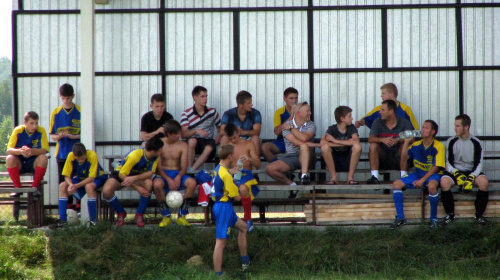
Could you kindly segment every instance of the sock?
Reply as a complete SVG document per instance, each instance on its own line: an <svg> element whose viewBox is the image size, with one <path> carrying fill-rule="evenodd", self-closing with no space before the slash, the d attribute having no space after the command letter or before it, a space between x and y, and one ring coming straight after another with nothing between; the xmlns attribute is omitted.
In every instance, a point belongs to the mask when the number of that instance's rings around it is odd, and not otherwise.
<svg viewBox="0 0 500 280"><path fill-rule="evenodd" d="M112 207L117 214L121 214L126 213L122 206L121 205L118 199L115 194L111 199L107 200L108 202Z"/></svg>
<svg viewBox="0 0 500 280"><path fill-rule="evenodd" d="M167 203L163 202L159 204L158 205L159 210L160 208L160 212L163 217L171 217L171 214L169 208L166 204Z"/></svg>
<svg viewBox="0 0 500 280"><path fill-rule="evenodd" d="M244 220L247 221L251 220L251 212L252 204L251 197L249 196L247 197L242 197L241 199L241 203L243 207L244 213Z"/></svg>
<svg viewBox="0 0 500 280"><path fill-rule="evenodd" d="M298 185L294 182L289 185L291 186L296 186Z"/></svg>
<svg viewBox="0 0 500 280"><path fill-rule="evenodd" d="M278 158L274 157L276 158L271 159L268 163L268 164L278 160Z"/></svg>
<svg viewBox="0 0 500 280"><path fill-rule="evenodd" d="M144 214L146 209L148 205L150 200L151 200L151 196L147 197L143 197L141 196L139 201L139 205L137 209L136 214Z"/></svg>
<svg viewBox="0 0 500 280"><path fill-rule="evenodd" d="M97 213L96 198L88 198L87 204L88 208L89 218L90 221L95 222L97 221Z"/></svg>
<svg viewBox="0 0 500 280"><path fill-rule="evenodd" d="M305 178L303 177L308 175L307 174L303 174L302 173L301 178Z"/></svg>
<svg viewBox="0 0 500 280"><path fill-rule="evenodd" d="M242 264L249 264L250 262L249 256L247 255L243 256L240 257Z"/></svg>
<svg viewBox="0 0 500 280"><path fill-rule="evenodd" d="M188 204L186 197L183 201L183 203L179 209L178 213L179 215L179 217L187 215L189 212L188 210L189 206L189 202Z"/></svg>
<svg viewBox="0 0 500 280"><path fill-rule="evenodd" d="M408 172L406 171L401 170L400 172L401 176L402 177L408 174Z"/></svg>
<svg viewBox="0 0 500 280"><path fill-rule="evenodd" d="M223 271L216 271L215 274L217 276L222 276L223 275Z"/></svg>
<svg viewBox="0 0 500 280"><path fill-rule="evenodd" d="M59 214L59 218L64 221L67 221L67 212L68 198L66 197L59 197L58 204Z"/></svg>
<svg viewBox="0 0 500 280"><path fill-rule="evenodd" d="M398 220L399 219L405 219L404 213L403 208L404 210L403 199L403 195L402 190L393 190L393 198L396 210Z"/></svg>
<svg viewBox="0 0 500 280"><path fill-rule="evenodd" d="M371 170L372 177L373 176L374 176L378 179L379 178L379 174L378 170Z"/></svg>
<svg viewBox="0 0 500 280"><path fill-rule="evenodd" d="M13 167L11 168L7 168L7 170L11 180L12 180L15 187L16 188L20 188L22 187L20 181L20 172L18 168L19 167Z"/></svg>
<svg viewBox="0 0 500 280"><path fill-rule="evenodd" d="M433 220L437 220L437 211L439 200L439 194L437 193L435 194L429 194L430 210L430 219Z"/></svg>
<svg viewBox="0 0 500 280"><path fill-rule="evenodd" d="M486 209L488 203L489 197L489 193L488 191L484 191L478 190L475 202L476 216L482 216L484 213Z"/></svg>
<svg viewBox="0 0 500 280"><path fill-rule="evenodd" d="M453 194L450 189L447 191L441 191L441 200L445 211L448 215L453 214L454 214L454 208L455 206L454 201Z"/></svg>
<svg viewBox="0 0 500 280"><path fill-rule="evenodd" d="M40 183L43 179L44 175L45 175L46 171L47 168L36 166L35 169L34 177L32 185L32 187L39 187Z"/></svg>

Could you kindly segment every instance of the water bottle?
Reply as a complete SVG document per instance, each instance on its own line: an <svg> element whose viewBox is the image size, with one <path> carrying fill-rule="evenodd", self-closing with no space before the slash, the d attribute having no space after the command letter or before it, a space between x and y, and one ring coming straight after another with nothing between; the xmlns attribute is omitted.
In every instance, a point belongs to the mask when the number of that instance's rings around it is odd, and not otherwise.
<svg viewBox="0 0 500 280"><path fill-rule="evenodd" d="M294 100L293 102L293 106L294 108L297 104L297 101Z"/></svg>
<svg viewBox="0 0 500 280"><path fill-rule="evenodd" d="M415 137L421 137L422 133L422 131L418 130L405 130L407 131L400 132L399 135L399 139L405 139Z"/></svg>
<svg viewBox="0 0 500 280"><path fill-rule="evenodd" d="M239 181L240 179L241 181L242 174L241 170L243 169L243 162L240 160L238 160L236 166L238 168L238 172L234 175L234 179Z"/></svg>

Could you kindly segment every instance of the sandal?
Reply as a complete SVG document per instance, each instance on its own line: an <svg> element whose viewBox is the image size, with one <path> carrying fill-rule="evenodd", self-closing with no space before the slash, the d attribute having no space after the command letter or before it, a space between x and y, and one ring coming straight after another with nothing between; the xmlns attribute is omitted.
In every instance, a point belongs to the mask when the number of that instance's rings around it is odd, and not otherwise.
<svg viewBox="0 0 500 280"><path fill-rule="evenodd" d="M353 180L349 180L348 183L348 185L358 185L359 183L358 182Z"/></svg>
<svg viewBox="0 0 500 280"><path fill-rule="evenodd" d="M335 180L331 180L325 183L327 185L337 185L337 182Z"/></svg>

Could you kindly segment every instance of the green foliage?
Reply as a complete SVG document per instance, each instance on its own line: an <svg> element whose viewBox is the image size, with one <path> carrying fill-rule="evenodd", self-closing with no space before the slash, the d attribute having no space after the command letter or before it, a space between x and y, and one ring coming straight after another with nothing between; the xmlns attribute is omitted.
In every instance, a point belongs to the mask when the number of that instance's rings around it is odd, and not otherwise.
<svg viewBox="0 0 500 280"><path fill-rule="evenodd" d="M12 116L0 116L0 155L6 155L7 153L7 145L13 128L11 127L13 126L12 121ZM0 171L6 171L6 169L5 165L0 165ZM2 180L2 177L0 177L0 180Z"/></svg>
<svg viewBox="0 0 500 280"><path fill-rule="evenodd" d="M470 223L458 223L432 232L427 226L403 228L394 232L386 228L352 229L333 227L321 231L305 228L292 227L284 229L260 228L248 235L248 251L253 262L248 272L242 272L237 241L237 232L233 233L225 248L223 268L229 279L474 279L491 279L500 275L500 237L500 226L483 227ZM49 249L55 278L88 279L216 279L213 274L212 259L215 236L215 228L184 228L172 226L167 229L130 227L117 229L105 223L92 228L76 227L49 232ZM195 268L188 267L185 261L194 255L201 255L204 265Z"/></svg>
<svg viewBox="0 0 500 280"><path fill-rule="evenodd" d="M46 249L47 239L42 232L29 231L22 227L10 227L8 225L0 229L0 279L51 279L51 270L48 261Z"/></svg>
<svg viewBox="0 0 500 280"><path fill-rule="evenodd" d="M12 110L13 106L12 99L13 94L12 91L11 65L10 60L6 57L0 59L0 118L3 116L12 116Z"/></svg>

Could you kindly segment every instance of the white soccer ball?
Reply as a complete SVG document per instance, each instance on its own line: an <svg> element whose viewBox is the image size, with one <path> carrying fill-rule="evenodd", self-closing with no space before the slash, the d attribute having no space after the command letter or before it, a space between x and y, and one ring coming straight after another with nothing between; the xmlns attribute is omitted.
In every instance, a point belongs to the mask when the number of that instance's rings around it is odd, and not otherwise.
<svg viewBox="0 0 500 280"><path fill-rule="evenodd" d="M166 201L167 205L171 208L178 208L182 205L183 201L183 195L181 192L177 191L171 191L173 190L169 191L166 197Z"/></svg>
<svg viewBox="0 0 500 280"><path fill-rule="evenodd" d="M68 209L67 212L67 220L68 224L77 224L79 223L79 219L78 212L72 209Z"/></svg>

